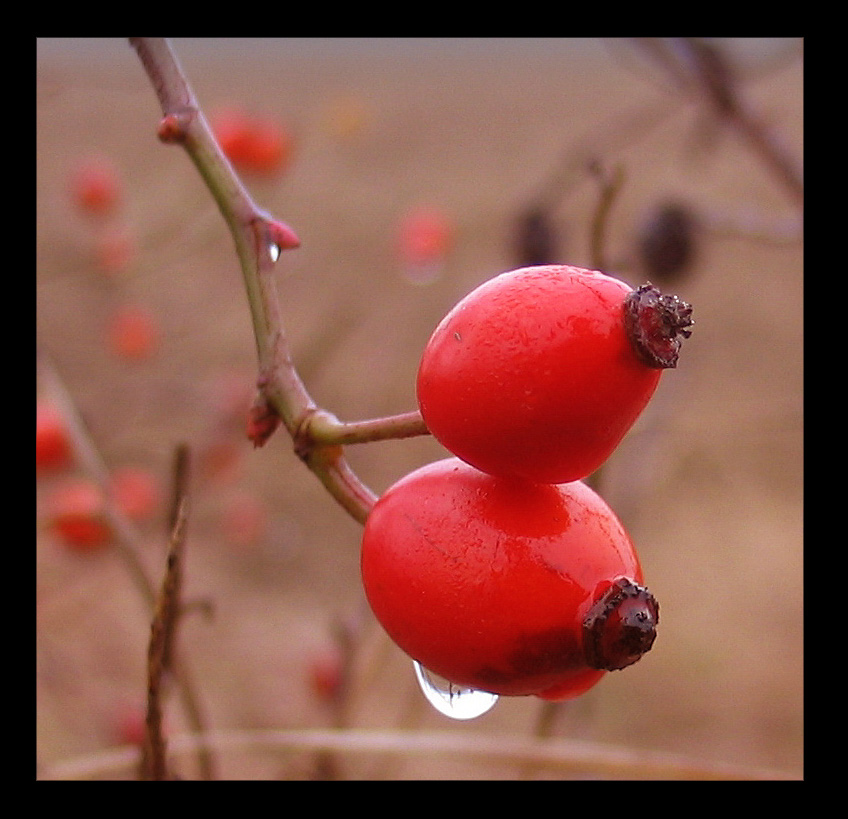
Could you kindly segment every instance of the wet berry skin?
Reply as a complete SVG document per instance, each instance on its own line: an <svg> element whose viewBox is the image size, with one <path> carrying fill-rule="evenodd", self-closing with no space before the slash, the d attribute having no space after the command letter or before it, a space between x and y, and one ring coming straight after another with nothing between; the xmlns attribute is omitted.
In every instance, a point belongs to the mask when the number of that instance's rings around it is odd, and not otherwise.
<svg viewBox="0 0 848 819"><path fill-rule="evenodd" d="M598 683L607 671L634 663L652 644L659 612L650 594L642 586L642 571L634 546L618 519L602 499L581 481L556 486L490 476L453 457L416 469L387 490L376 503L364 526L361 565L364 589L375 616L399 647L429 670L456 684L504 695L535 695L548 699L566 699L580 695Z"/></svg>
<svg viewBox="0 0 848 819"><path fill-rule="evenodd" d="M564 265L537 265L503 273L488 280L463 298L440 322L425 347L417 375L418 406L429 431L452 454L492 475L520 477L546 483L561 483L585 478L603 464L628 432L656 390L663 369L675 366L681 339L689 334L691 307L673 297L664 297L650 285L634 290L628 284L602 273Z"/></svg>

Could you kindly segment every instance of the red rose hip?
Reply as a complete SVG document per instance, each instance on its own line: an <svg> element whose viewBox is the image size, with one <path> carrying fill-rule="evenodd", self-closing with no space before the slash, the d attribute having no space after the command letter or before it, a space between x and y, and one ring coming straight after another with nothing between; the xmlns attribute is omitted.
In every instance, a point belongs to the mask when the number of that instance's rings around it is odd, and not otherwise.
<svg viewBox="0 0 848 819"><path fill-rule="evenodd" d="M649 284L635 290L623 282L599 272L565 265L541 265L505 272L480 285L457 304L438 325L423 352L417 378L417 396L422 417L435 438L453 454L481 470L495 475L520 477L544 483L563 483L587 477L607 460L652 397L664 368L675 367L681 340L690 334L691 307L673 296L664 296Z"/></svg>
<svg viewBox="0 0 848 819"><path fill-rule="evenodd" d="M374 614L397 645L426 668L453 683L501 695L536 695L550 700L576 697L595 685L607 670L623 668L638 660L653 644L659 606L642 584L642 570L632 542L609 506L583 482L555 485L489 476L453 457L419 468L389 488L375 505L366 522L362 542L361 565L364 588Z"/></svg>

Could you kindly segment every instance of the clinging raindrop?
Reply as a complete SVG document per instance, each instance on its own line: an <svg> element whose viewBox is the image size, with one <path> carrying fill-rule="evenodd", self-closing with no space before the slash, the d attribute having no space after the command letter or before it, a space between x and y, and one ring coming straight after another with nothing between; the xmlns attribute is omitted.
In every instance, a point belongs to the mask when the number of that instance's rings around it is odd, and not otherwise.
<svg viewBox="0 0 848 819"><path fill-rule="evenodd" d="M433 707L444 715L457 720L465 720L477 718L492 709L498 700L498 695L451 683L430 672L415 660L414 667L417 679L424 695Z"/></svg>

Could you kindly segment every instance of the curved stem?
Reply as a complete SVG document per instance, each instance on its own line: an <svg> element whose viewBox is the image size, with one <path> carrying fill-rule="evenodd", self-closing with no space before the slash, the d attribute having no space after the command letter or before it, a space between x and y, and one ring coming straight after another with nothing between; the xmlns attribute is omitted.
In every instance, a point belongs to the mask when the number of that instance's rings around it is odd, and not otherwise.
<svg viewBox="0 0 848 819"><path fill-rule="evenodd" d="M295 450L333 496L356 520L363 522L376 498L351 470L340 448L341 444L427 433L423 423L413 417L414 413L400 421L383 420L347 425L332 421L333 416L318 409L295 369L285 333L274 275L274 266L281 251L298 246L299 242L291 229L259 209L254 203L216 141L168 41L161 38L130 38L156 91L163 113L158 133L162 141L181 144L190 156L214 198L231 232L241 266L256 339L259 370L258 387L266 402L277 413L293 439Z"/></svg>
<svg viewBox="0 0 848 819"><path fill-rule="evenodd" d="M330 413L316 410L307 420L308 433L311 440L320 445L346 445L412 437L430 434L418 410L387 417L351 422L342 422Z"/></svg>
<svg viewBox="0 0 848 819"><path fill-rule="evenodd" d="M284 331L273 271L280 251L298 246L297 238L291 229L275 220L256 206L216 141L207 121L168 41L162 38L130 38L156 91L164 116L159 129L160 139L183 146L209 189L231 232L241 267L254 330L259 366L259 385L289 431L296 430L305 414L316 407L292 364Z"/></svg>
<svg viewBox="0 0 848 819"><path fill-rule="evenodd" d="M378 497L362 482L350 467L340 446L319 446L311 449L303 459L331 495L359 523L364 524Z"/></svg>

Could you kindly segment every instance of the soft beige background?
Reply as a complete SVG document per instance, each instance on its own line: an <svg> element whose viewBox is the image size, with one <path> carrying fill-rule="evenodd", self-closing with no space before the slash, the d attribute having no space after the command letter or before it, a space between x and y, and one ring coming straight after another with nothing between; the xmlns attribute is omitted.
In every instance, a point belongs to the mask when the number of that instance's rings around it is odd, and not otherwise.
<svg viewBox="0 0 848 819"><path fill-rule="evenodd" d="M589 144L607 164L622 162L627 181L613 211L609 249L619 275L638 282L630 240L646 209L668 195L683 197L703 214L797 231L798 208L736 137L669 94L615 45L600 42L372 43L305 42L236 43L175 40L174 45L204 107L236 100L278 116L297 136L293 167L278 181L247 180L258 202L295 227L304 245L280 261L280 295L296 361L314 398L345 420L412 410L417 357L435 323L458 298L481 281L512 266L511 219L566 152ZM648 583L662 604L662 620L655 649L635 667L607 679L560 715L558 735L694 756L710 761L802 773L802 243L772 243L714 235L705 238L694 274L675 289L695 306L696 327L677 370L668 374L644 423L612 459L604 491L638 542ZM53 357L109 464L144 463L166 476L176 442L200 448L214 423L213 385L226 373L253 382L255 349L237 263L225 225L185 153L157 141L158 104L134 51L122 40L87 43L40 42L37 51L37 340ZM244 441L242 469L229 484L196 481L189 543L187 596L212 601L214 618L188 617L182 634L213 728L327 727L332 717L306 685L309 660L327 644L331 623L359 612L358 526L337 507L292 453L282 433L256 452ZM142 698L148 617L114 554L69 555L37 524L37 757L43 768L115 745L114 715ZM455 723L428 709L415 688L410 663L366 616L350 724L528 737L540 711L535 699L502 700L491 713L473 723ZM90 263L90 228L67 203L66 176L77 159L94 150L112 155L125 178L128 216L140 248L126 274L107 280ZM746 96L798 158L802 151L802 58L768 69L774 47L740 48ZM435 203L455 221L456 244L437 282L417 287L402 276L393 244L399 215L418 202ZM511 778L519 769L442 754L431 756L352 755L342 761L343 775L355 778ZM104 347L103 326L114 303L137 299L155 311L165 331L158 359L135 367L115 360ZM351 463L378 493L411 469L445 453L429 438L351 448ZM589 265L587 237L598 186L581 175L556 212L566 234L561 261ZM271 510L267 534L252 547L236 548L221 536L220 510L240 492L256 494ZM222 777L308 777L311 761L303 755L235 752L221 756ZM667 103L669 116L649 134L628 133L619 115ZM150 571L160 571L162 535L160 523L148 529ZM186 725L174 701L167 722L175 733ZM337 129L343 114L358 127L346 136Z"/></svg>

